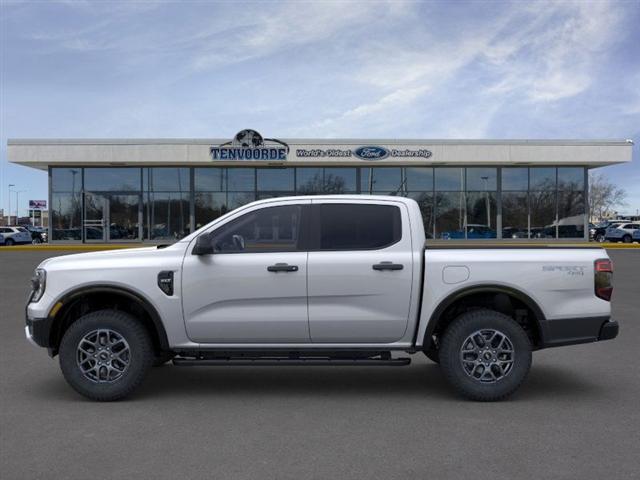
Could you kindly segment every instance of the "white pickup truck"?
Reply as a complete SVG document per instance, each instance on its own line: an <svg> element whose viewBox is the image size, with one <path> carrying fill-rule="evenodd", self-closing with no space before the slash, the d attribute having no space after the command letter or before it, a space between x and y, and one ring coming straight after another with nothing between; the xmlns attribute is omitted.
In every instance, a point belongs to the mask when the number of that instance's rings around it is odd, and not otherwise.
<svg viewBox="0 0 640 480"><path fill-rule="evenodd" d="M532 350L616 338L619 324L609 319L613 266L602 248L426 248L422 216L416 201L394 196L327 196L279 198L250 203L223 216L173 245L62 256L45 260L36 269L26 311L26 338L59 357L63 376L77 392L96 400L115 400L130 394L140 383L151 366L172 360L175 366L268 365L408 365L411 359L403 355L422 352L439 364L450 385L469 398L484 401L503 399L517 389L529 372Z"/></svg>

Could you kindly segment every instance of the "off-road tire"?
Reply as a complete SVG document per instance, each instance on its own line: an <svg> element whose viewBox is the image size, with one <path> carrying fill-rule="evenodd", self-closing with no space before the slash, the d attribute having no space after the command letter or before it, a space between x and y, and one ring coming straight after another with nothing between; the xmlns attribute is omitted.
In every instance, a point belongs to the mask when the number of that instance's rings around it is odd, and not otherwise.
<svg viewBox="0 0 640 480"><path fill-rule="evenodd" d="M73 323L64 334L59 349L59 361L62 372L66 380L77 392L90 399L100 401L113 401L121 399L132 393L141 383L151 366L154 358L152 343L148 331L136 318L127 313L115 310L100 310L83 316ZM108 383L98 383L91 380L84 375L78 364L78 346L84 337L94 331L101 329L108 329L117 333L127 342L130 351L129 362L127 367L118 379Z"/></svg>
<svg viewBox="0 0 640 480"><path fill-rule="evenodd" d="M460 393L471 400L480 401L495 401L504 399L513 393L522 384L530 369L532 357L532 348L531 343L524 329L511 318L501 313L492 310L482 309L467 312L454 319L443 334L439 352L440 364L446 380ZM513 362L511 368L507 374L493 383L483 383L469 375L465 370L461 358L461 352L465 341L476 332L486 330L495 330L506 336L513 347Z"/></svg>

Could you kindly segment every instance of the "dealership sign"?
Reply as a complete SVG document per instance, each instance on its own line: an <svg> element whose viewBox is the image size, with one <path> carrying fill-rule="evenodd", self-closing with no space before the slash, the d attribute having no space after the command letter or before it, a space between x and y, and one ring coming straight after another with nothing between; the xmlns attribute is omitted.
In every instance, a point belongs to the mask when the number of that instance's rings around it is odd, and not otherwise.
<svg viewBox="0 0 640 480"><path fill-rule="evenodd" d="M232 141L216 146L211 146L210 153L213 160L257 160L280 161L286 160L289 149L288 145L280 140L264 138L255 130L248 129L238 132Z"/></svg>
<svg viewBox="0 0 640 480"><path fill-rule="evenodd" d="M29 209L41 210L45 210L47 207L47 201L45 200L29 200Z"/></svg>
<svg viewBox="0 0 640 480"><path fill-rule="evenodd" d="M426 159L432 157L432 151L422 148L406 148L402 149L394 148L389 149L385 147L374 145L367 145L351 149L351 148L306 149L302 148L296 149L296 156L300 158L320 158L325 157L332 158L345 158L354 157L364 160L380 160L390 158L422 158Z"/></svg>
<svg viewBox="0 0 640 480"><path fill-rule="evenodd" d="M290 149L288 144L283 141L271 138L265 138L255 130L245 129L236 134L231 141L209 147L212 160L225 161L285 161L289 159L299 159L328 158L362 160L372 161L397 158L406 159L427 159L432 156L432 152L425 148L417 148L408 146L404 148L391 148L379 145L370 145L354 146L341 144L331 145L321 148L310 148L314 145L300 145L300 148L296 148L294 158L289 158Z"/></svg>
<svg viewBox="0 0 640 480"><path fill-rule="evenodd" d="M383 159L389 156L389 152L386 148L377 146L365 146L354 149L354 154L359 158L366 160L376 160Z"/></svg>

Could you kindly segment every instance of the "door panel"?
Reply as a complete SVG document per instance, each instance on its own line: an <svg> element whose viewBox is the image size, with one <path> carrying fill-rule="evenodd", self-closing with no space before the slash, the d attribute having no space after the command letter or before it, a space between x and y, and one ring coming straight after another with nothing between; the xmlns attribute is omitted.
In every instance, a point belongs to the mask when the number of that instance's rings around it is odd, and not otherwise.
<svg viewBox="0 0 640 480"><path fill-rule="evenodd" d="M283 202L284 205L260 206L250 209L214 230L210 240L214 253L210 255L186 255L183 266L182 280L183 310L188 337L193 341L203 343L310 343L307 306L307 251L300 251L303 207Z"/></svg>
<svg viewBox="0 0 640 480"><path fill-rule="evenodd" d="M309 319L311 338L314 343L391 343L402 338L407 327L411 298L413 273L411 239L407 227L409 218L403 206L399 219L405 227L398 242L382 249L346 250L358 246L344 244L342 251L314 251L309 253L308 270ZM361 238L364 245L377 237L383 240L393 234L378 231L371 234L363 227L355 235L349 231L350 222L366 222L367 216L361 212L350 213L344 209L334 209L327 220L330 224L328 242L335 247L342 232L351 238ZM382 215L373 215L379 227L389 226L392 220ZM344 229L338 227L341 220L345 222Z"/></svg>
<svg viewBox="0 0 640 480"><path fill-rule="evenodd" d="M306 274L307 252L286 252L281 253L216 254L199 256L189 255L185 258L183 270L183 305L188 335L191 340L204 343L309 343L307 307ZM269 272L266 268L278 263L285 263L299 268L294 272Z"/></svg>

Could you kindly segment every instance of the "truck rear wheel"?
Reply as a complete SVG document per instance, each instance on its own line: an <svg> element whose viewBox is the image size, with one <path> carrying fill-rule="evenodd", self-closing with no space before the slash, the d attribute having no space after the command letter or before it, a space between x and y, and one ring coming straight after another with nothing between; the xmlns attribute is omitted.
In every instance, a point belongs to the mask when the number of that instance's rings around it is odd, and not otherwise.
<svg viewBox="0 0 640 480"><path fill-rule="evenodd" d="M531 343L524 329L508 316L495 311L483 309L466 312L455 319L449 326L443 336L439 351L440 364L447 380L457 391L468 398L478 401L494 401L504 399L515 391L527 376L531 363Z"/></svg>
<svg viewBox="0 0 640 480"><path fill-rule="evenodd" d="M104 401L113 401L126 397L140 384L151 366L154 358L152 344L148 333L143 325L129 314L115 310L100 310L81 317L70 326L63 336L59 350L61 370L68 383L79 393L93 400Z"/></svg>

